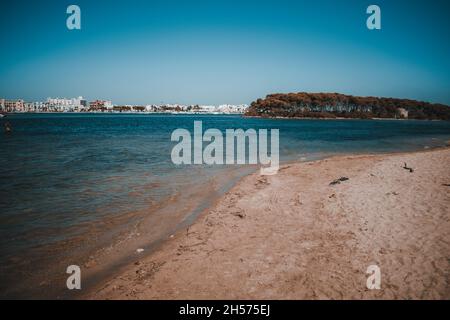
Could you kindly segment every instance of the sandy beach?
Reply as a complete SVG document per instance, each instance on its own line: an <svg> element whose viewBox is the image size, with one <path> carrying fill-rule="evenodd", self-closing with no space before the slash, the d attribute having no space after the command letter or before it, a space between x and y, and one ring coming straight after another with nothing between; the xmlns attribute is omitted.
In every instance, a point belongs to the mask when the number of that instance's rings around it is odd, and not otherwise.
<svg viewBox="0 0 450 320"><path fill-rule="evenodd" d="M209 209L189 228L178 232L153 253L147 256L136 254L136 261L113 277L85 295L88 299L450 299L450 148L412 153L384 155L339 156L314 162L296 163L283 166L276 176L261 176L255 173L244 178ZM370 290L366 288L367 267L375 264L381 269L381 290ZM349 179L335 184L329 183L343 177Z"/></svg>

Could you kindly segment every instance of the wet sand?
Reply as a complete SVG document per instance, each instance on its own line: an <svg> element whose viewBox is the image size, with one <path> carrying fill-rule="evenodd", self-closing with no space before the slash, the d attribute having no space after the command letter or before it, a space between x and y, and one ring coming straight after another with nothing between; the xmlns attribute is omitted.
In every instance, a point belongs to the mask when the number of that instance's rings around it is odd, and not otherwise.
<svg viewBox="0 0 450 320"><path fill-rule="evenodd" d="M244 178L214 205L203 213L191 227L178 232L153 253L145 257L136 254L136 260L107 281L84 294L83 298L96 299L450 299L450 148L437 150L403 154L356 156L340 156L308 163L296 163L283 166L276 176L261 176L255 173ZM367 276L366 271L369 265L378 265L381 271L381 290L369 290L366 286ZM329 183L342 177L350 179L334 185ZM405 162L414 172L404 168Z"/></svg>

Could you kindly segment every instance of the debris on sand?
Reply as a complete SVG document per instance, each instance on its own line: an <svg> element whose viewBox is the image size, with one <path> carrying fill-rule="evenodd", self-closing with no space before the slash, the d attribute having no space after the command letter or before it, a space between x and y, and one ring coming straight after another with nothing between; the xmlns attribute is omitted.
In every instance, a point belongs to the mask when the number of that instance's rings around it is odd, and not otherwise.
<svg viewBox="0 0 450 320"><path fill-rule="evenodd" d="M393 195L396 196L400 194L398 193L394 191L395 192L389 192L385 194L389 196L389 195Z"/></svg>
<svg viewBox="0 0 450 320"><path fill-rule="evenodd" d="M407 165L405 161L403 168L410 171L411 173L415 171L411 168L407 166Z"/></svg>
<svg viewBox="0 0 450 320"><path fill-rule="evenodd" d="M335 180L330 183L330 187L332 185L336 185L341 183L342 182L349 180L350 179L346 177L342 177L340 178Z"/></svg>
<svg viewBox="0 0 450 320"><path fill-rule="evenodd" d="M239 210L240 211L232 212L232 216L233 215L242 219L245 218L245 213L243 213L243 212Z"/></svg>

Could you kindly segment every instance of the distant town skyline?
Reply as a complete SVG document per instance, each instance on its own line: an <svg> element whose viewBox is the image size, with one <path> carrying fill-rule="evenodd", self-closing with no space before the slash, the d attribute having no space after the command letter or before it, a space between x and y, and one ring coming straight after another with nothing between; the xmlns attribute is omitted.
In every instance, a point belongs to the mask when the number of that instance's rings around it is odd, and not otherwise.
<svg viewBox="0 0 450 320"><path fill-rule="evenodd" d="M88 101L96 101L94 100L103 101L107 101L113 104L113 100L109 99L106 97L86 97L82 95L76 95L72 97L59 95L53 96L45 96L44 94L45 98L39 99L26 99L22 97L18 97L0 96L0 100L20 101L19 100L26 102L47 102L50 100L65 100L69 101L71 100L80 99ZM126 101L121 103L114 103L114 105L131 105L135 106L142 105L142 106L151 105L201 105L205 106L210 105L210 106L231 105L243 105L248 103L236 103L232 104L226 102L213 104L195 103L181 103L174 101L161 101L158 103L151 102L141 103L131 103Z"/></svg>
<svg viewBox="0 0 450 320"><path fill-rule="evenodd" d="M252 1L208 1L204 0L186 1L90 1L82 0L71 3L52 0L39 2L19 1L1 3L0 37L5 49L0 52L0 98L43 101L48 97L76 97L81 93L90 100L97 98L111 100L120 105L175 104L193 105L246 104L272 93L305 92L337 92L349 95L406 98L450 105L450 44L448 40L450 2L442 0L429 2L420 0L376 1L351 0L343 2L329 0L311 1ZM375 3L381 8L382 30L368 30L366 26L366 7ZM66 7L76 3L81 9L81 30L68 30L66 26Z"/></svg>
<svg viewBox="0 0 450 320"><path fill-rule="evenodd" d="M144 104L140 105L126 104L115 104L110 100L102 100L100 99L88 100L81 96L74 98L62 98L58 97L54 98L49 97L44 101L26 101L23 99L10 99L0 98L0 115L3 116L3 113L43 113L90 112L100 112L115 113L119 112L146 113L188 113L195 114L199 113L220 114L243 114L249 106L246 104L232 105L228 104L214 105L205 105L197 104L193 105L173 104Z"/></svg>

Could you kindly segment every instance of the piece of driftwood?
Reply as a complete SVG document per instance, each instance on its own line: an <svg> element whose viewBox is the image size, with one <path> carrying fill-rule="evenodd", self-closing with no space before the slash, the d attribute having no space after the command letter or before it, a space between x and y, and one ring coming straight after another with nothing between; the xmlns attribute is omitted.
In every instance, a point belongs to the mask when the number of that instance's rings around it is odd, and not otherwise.
<svg viewBox="0 0 450 320"><path fill-rule="evenodd" d="M411 168L409 167L408 167L406 163L405 162L403 168L410 171L411 173L415 171Z"/></svg>
<svg viewBox="0 0 450 320"><path fill-rule="evenodd" d="M340 178L335 180L330 183L330 185L336 185L341 183L342 182L349 180L350 179L346 177L342 177Z"/></svg>

